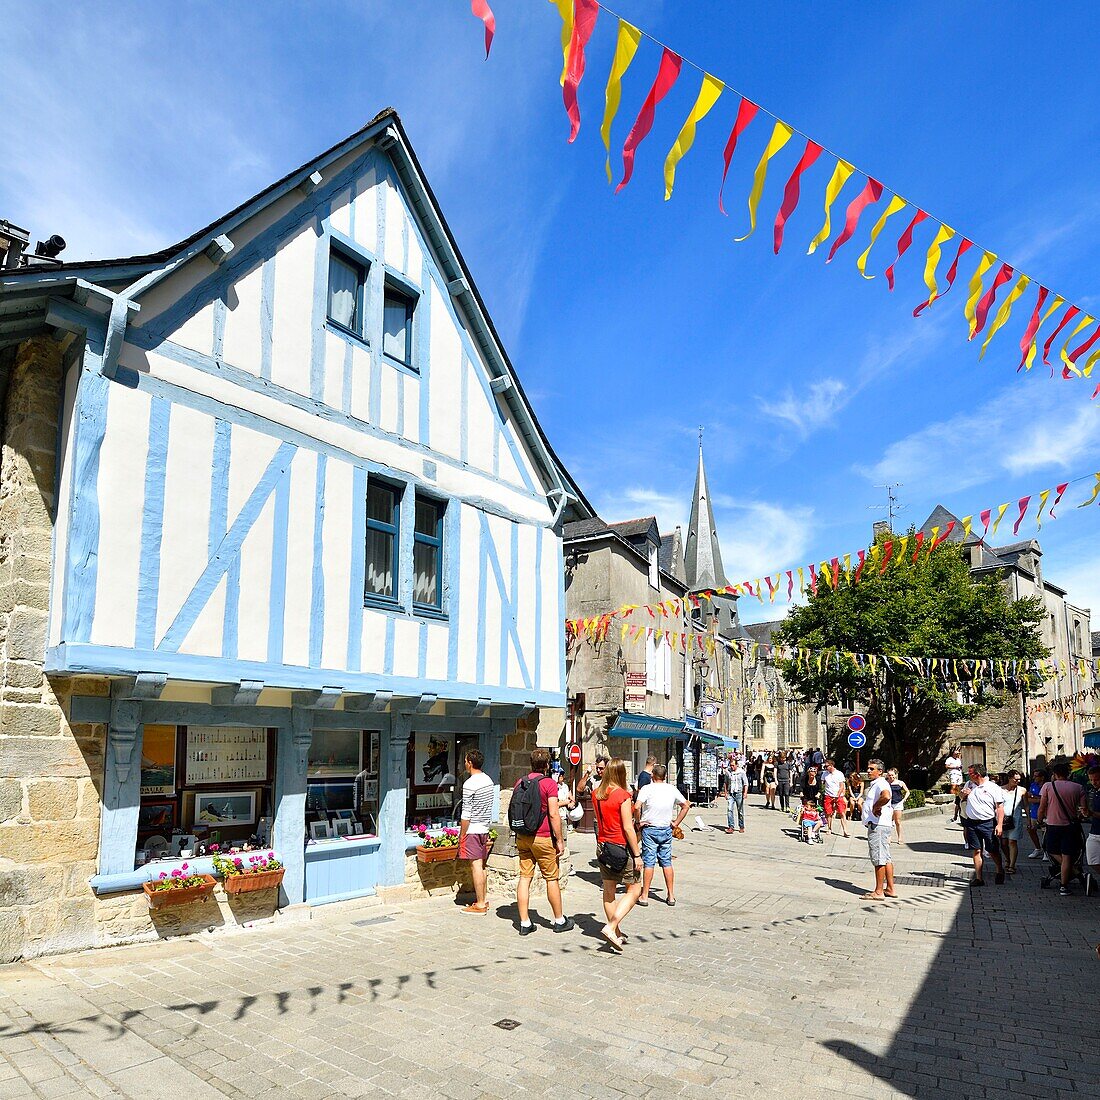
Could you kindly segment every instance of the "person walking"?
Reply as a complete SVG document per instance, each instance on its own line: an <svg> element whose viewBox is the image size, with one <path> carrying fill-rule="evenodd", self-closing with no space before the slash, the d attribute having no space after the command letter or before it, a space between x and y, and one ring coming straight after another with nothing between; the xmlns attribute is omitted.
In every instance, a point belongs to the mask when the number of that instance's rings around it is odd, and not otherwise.
<svg viewBox="0 0 1100 1100"><path fill-rule="evenodd" d="M597 845L597 859L601 873L604 911L607 921L601 930L601 935L615 951L622 952L624 942L621 933L621 923L636 903L642 891L641 878L642 862L639 839L634 827L633 804L627 784L625 761L613 758L604 768L603 779L593 795ZM622 899L616 899L616 888L621 884L627 887Z"/></svg>
<svg viewBox="0 0 1100 1100"><path fill-rule="evenodd" d="M944 766L947 772L952 794L955 796L954 809L952 824L962 816L960 794L963 782L962 762L960 754L961 749L958 745L950 747Z"/></svg>
<svg viewBox="0 0 1100 1100"><path fill-rule="evenodd" d="M904 782L900 780L897 768L887 770L886 777L891 787L891 814L899 845L904 846L904 842L902 834L902 820L905 802L909 795L910 790Z"/></svg>
<svg viewBox="0 0 1100 1100"><path fill-rule="evenodd" d="M861 895L861 900L880 901L897 896L894 886L892 856L890 850L890 823L891 788L884 776L885 766L883 760L875 758L868 762L867 768L868 782L863 793L862 810L862 820L868 832L869 854L875 875L875 886L871 892Z"/></svg>
<svg viewBox="0 0 1100 1100"><path fill-rule="evenodd" d="M652 772L653 768L657 763L657 758L653 754L646 757L645 768L639 772L635 786L637 795L642 789L652 781Z"/></svg>
<svg viewBox="0 0 1100 1100"><path fill-rule="evenodd" d="M475 748L467 751L464 762L470 777L463 782L460 818L459 845L458 857L469 862L475 897L474 902L464 907L464 913L483 915L488 912L485 864L488 856L489 836L492 820L492 811L496 790L493 780L483 772L484 756L480 749Z"/></svg>
<svg viewBox="0 0 1100 1100"><path fill-rule="evenodd" d="M1080 820L1085 810L1085 791L1079 784L1069 780L1070 768L1068 761L1060 760L1051 766L1052 778L1042 789L1038 814L1038 824L1047 826L1043 844L1053 864L1060 872L1060 894L1066 897L1070 892L1069 887L1081 846Z"/></svg>
<svg viewBox="0 0 1100 1100"><path fill-rule="evenodd" d="M516 783L509 808L509 823L513 830L520 862L519 877L517 883L517 902L520 935L528 935L537 930L529 915L530 889L537 863L545 881L547 898L553 913L552 929L558 933L573 930L574 922L564 915L559 880L559 857L564 851L565 845L558 808L558 783L549 776L549 751L539 746L531 752L529 773Z"/></svg>
<svg viewBox="0 0 1100 1100"><path fill-rule="evenodd" d="M731 771L729 777L729 789L727 811L727 834L732 834L735 830L735 819L738 832L745 832L745 802L749 787L749 780L743 762L737 761Z"/></svg>
<svg viewBox="0 0 1100 1100"><path fill-rule="evenodd" d="M776 785L779 801L779 807L782 812L787 813L791 811L789 802L791 782L791 765L784 751L779 751L775 765Z"/></svg>
<svg viewBox="0 0 1100 1100"><path fill-rule="evenodd" d="M774 810L776 807L775 803L777 786L776 782L777 768L776 761L772 754L769 754L763 763L761 773L765 796L765 808Z"/></svg>
<svg viewBox="0 0 1100 1100"><path fill-rule="evenodd" d="M1042 844L1038 830L1038 809L1040 801L1042 788L1049 778L1049 773L1034 768L1028 784L1025 799L1025 806L1027 813L1026 825L1029 838L1033 846L1033 851L1029 854L1028 859L1048 859Z"/></svg>
<svg viewBox="0 0 1100 1100"><path fill-rule="evenodd" d="M641 829L641 845L643 868L643 886L637 905L648 905L651 886L656 866L661 866L666 888L666 904L675 906L674 875L672 863L672 845L674 830L678 830L690 807L689 801L678 788L666 781L666 768L657 764L653 771L653 782L640 792L635 808Z"/></svg>
<svg viewBox="0 0 1100 1100"><path fill-rule="evenodd" d="M802 798L809 798L820 808L824 789L818 768L814 765L810 765L803 780L800 793Z"/></svg>
<svg viewBox="0 0 1100 1100"><path fill-rule="evenodd" d="M984 886L983 869L983 852L992 857L997 867L995 881L999 886L1005 882L1004 866L1001 851L1000 838L1003 830L1004 808L1004 795L1000 788L988 778L988 774L984 766L973 764L968 767L969 780L960 791L964 817L964 841L966 849L972 853L974 869L973 886Z"/></svg>
<svg viewBox="0 0 1100 1100"><path fill-rule="evenodd" d="M565 843L559 857L559 879L566 878L575 872L572 866L571 855L568 845L569 824L568 813L575 807L576 801L566 780L564 768L561 764L555 761L551 767L551 776L557 784L558 790L558 810L561 821L561 835Z"/></svg>
<svg viewBox="0 0 1100 1100"><path fill-rule="evenodd" d="M845 838L849 836L847 829L847 805L845 797L847 785L843 772L836 768L835 761L831 756L825 760L825 769L821 778L824 794L824 810L829 834L833 832L832 826L834 815L838 816Z"/></svg>
<svg viewBox="0 0 1100 1100"><path fill-rule="evenodd" d="M1026 792L1020 784L1021 773L1013 769L998 778L998 784L1004 793L1005 805L1001 842L1006 874L1017 874L1018 845L1023 835L1023 821Z"/></svg>

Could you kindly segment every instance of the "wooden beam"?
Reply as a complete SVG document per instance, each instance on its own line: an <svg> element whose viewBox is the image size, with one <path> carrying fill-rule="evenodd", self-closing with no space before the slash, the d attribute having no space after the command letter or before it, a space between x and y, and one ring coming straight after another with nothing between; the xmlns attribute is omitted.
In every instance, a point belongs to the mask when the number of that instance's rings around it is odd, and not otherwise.
<svg viewBox="0 0 1100 1100"><path fill-rule="evenodd" d="M264 687L264 681L242 681L236 685L228 685L215 687L211 694L211 704L218 706L255 706Z"/></svg>
<svg viewBox="0 0 1100 1100"><path fill-rule="evenodd" d="M448 291L453 299L457 299L464 295L469 293L469 285L464 277L457 277L448 281L447 285Z"/></svg>
<svg viewBox="0 0 1100 1100"><path fill-rule="evenodd" d="M511 377L506 375L502 375L491 380L490 385L493 392L498 394L503 393L511 389L513 385Z"/></svg>
<svg viewBox="0 0 1100 1100"><path fill-rule="evenodd" d="M418 699L414 707L414 712L420 714L425 714L431 711L438 698L437 694L424 693Z"/></svg>
<svg viewBox="0 0 1100 1100"><path fill-rule="evenodd" d="M343 694L343 687L327 686L318 690L312 691L303 691L291 693L293 706L311 709L332 710Z"/></svg>
<svg viewBox="0 0 1100 1100"><path fill-rule="evenodd" d="M222 234L210 242L203 251L209 260L216 265L220 265L234 249L234 245L227 235Z"/></svg>

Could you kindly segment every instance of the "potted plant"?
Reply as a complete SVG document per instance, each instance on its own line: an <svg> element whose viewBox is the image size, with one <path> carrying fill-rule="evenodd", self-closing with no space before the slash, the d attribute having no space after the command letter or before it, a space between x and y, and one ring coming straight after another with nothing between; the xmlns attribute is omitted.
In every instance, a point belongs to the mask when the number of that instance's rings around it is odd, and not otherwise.
<svg viewBox="0 0 1100 1100"><path fill-rule="evenodd" d="M428 833L426 826L421 825L417 827L419 842L416 849L418 862L425 863L453 860L457 857L459 830L452 828L445 828L440 835L433 836Z"/></svg>
<svg viewBox="0 0 1100 1100"><path fill-rule="evenodd" d="M206 899L212 892L217 881L210 875L189 873L189 864L185 863L168 873L162 871L157 879L141 884L151 909L185 904Z"/></svg>
<svg viewBox="0 0 1100 1100"><path fill-rule="evenodd" d="M250 854L246 862L242 855L223 855L215 848L213 852L213 861L215 869L223 878L223 886L227 894L234 894L275 888L282 882L285 872L284 866L270 851L265 855L258 853Z"/></svg>

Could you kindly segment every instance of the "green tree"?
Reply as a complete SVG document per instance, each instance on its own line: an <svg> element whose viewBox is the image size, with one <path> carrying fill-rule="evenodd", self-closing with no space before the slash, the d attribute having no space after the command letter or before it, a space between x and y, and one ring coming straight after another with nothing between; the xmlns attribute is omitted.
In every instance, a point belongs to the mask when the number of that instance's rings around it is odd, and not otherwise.
<svg viewBox="0 0 1100 1100"><path fill-rule="evenodd" d="M1038 676L1005 677L972 685L962 661L986 658L1036 660L1048 657L1038 629L1046 611L1037 597L1009 600L999 572L973 577L962 546L948 543L914 555L914 531L910 531L904 557L892 557L884 573L869 553L859 583L850 583L842 574L834 587L822 581L804 606L793 609L774 637L778 644L833 652L822 658L779 660L779 668L798 698L815 706L839 705L843 698L861 703L867 718L868 748L906 771L939 772L946 729L955 720L972 718L985 709L1002 706L1013 693L1040 685ZM958 659L959 665L914 668L899 661L860 661L844 655L854 653L905 657ZM884 559L888 541L896 553L902 539L887 532L877 538L879 563Z"/></svg>

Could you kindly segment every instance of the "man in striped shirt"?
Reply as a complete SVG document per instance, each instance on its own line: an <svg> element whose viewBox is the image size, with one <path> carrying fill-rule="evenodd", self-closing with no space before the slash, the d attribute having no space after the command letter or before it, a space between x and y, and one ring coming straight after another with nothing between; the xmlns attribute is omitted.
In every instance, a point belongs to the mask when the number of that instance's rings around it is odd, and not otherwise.
<svg viewBox="0 0 1100 1100"><path fill-rule="evenodd" d="M469 861L476 898L475 902L465 907L463 912L475 914L487 914L485 862L487 858L495 788L493 780L481 770L484 763L483 753L477 748L467 751L464 764L471 775L463 784L459 841L459 858Z"/></svg>

